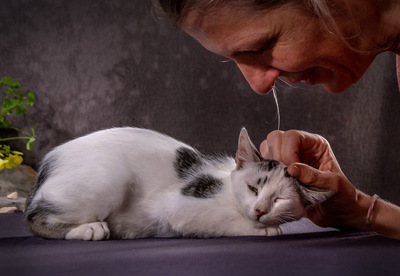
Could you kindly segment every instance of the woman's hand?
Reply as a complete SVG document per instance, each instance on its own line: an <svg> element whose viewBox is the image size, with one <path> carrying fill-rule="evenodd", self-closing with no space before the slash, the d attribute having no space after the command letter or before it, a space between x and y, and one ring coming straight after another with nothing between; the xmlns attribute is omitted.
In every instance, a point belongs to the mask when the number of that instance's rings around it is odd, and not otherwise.
<svg viewBox="0 0 400 276"><path fill-rule="evenodd" d="M370 197L362 193L355 188L344 175L336 159L328 142L321 136L316 134L312 134L302 131L290 130L285 132L281 131L274 131L270 133L260 147L261 153L264 158L278 160L284 162L288 167L288 173L305 185L337 191L335 195L322 204L311 209L307 210L307 217L311 219L316 224L324 227L329 226L340 228L348 228L360 230L367 230L365 224L365 216L367 212Z"/></svg>

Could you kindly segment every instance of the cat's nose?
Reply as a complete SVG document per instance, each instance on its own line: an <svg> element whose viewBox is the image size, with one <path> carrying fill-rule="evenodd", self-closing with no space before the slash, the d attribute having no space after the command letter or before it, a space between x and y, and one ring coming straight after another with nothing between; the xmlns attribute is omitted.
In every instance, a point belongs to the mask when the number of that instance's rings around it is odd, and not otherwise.
<svg viewBox="0 0 400 276"><path fill-rule="evenodd" d="M264 214L266 214L265 211L262 211L258 209L254 210L256 211L257 219L257 220L261 220L260 219Z"/></svg>

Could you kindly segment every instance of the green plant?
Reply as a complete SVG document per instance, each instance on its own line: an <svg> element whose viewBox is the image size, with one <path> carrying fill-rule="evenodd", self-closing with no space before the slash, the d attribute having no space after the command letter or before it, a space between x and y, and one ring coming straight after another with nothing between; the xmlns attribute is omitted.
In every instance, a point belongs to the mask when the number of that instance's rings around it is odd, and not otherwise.
<svg viewBox="0 0 400 276"><path fill-rule="evenodd" d="M18 151L12 150L10 146L4 144L3 142L14 140L23 140L26 144L27 151L33 149L33 143L36 139L36 132L34 127L31 128L30 132L25 131L15 127L11 122L7 120L9 116L19 116L27 113L26 107L34 105L35 99L34 92L22 90L19 82L12 78L8 77L3 77L0 81L1 94L4 95L0 111L0 131L12 130L20 135L9 137L0 137L0 169L18 167L22 162L23 160L22 155L24 154Z"/></svg>

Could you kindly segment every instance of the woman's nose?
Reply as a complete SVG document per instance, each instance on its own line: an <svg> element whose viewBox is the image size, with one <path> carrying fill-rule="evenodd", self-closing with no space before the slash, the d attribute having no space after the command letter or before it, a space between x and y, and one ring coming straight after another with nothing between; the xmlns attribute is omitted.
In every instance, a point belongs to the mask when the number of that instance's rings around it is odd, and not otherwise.
<svg viewBox="0 0 400 276"><path fill-rule="evenodd" d="M247 81L255 92L259 94L266 94L270 92L275 83L276 79L281 75L281 71L272 67L266 66L260 67L244 64L236 63Z"/></svg>

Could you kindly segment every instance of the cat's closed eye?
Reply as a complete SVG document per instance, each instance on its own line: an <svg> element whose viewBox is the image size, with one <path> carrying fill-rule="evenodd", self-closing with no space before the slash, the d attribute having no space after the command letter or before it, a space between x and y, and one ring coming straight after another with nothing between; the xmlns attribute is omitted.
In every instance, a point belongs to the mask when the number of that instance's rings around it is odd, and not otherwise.
<svg viewBox="0 0 400 276"><path fill-rule="evenodd" d="M283 200L283 198L277 197L274 199L274 203L276 203L281 200Z"/></svg>
<svg viewBox="0 0 400 276"><path fill-rule="evenodd" d="M247 185L251 192L252 191L257 197L258 195L258 189L256 187L249 185Z"/></svg>

